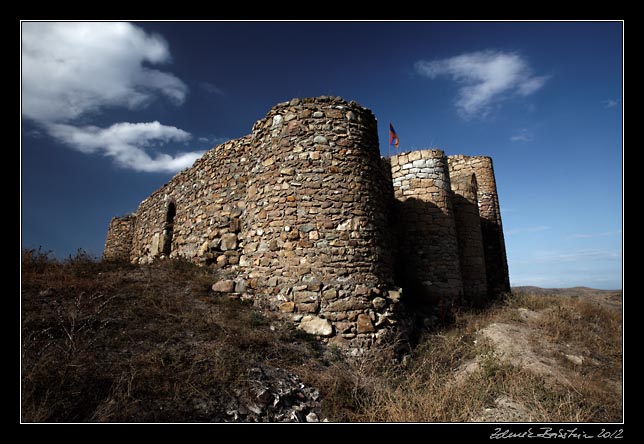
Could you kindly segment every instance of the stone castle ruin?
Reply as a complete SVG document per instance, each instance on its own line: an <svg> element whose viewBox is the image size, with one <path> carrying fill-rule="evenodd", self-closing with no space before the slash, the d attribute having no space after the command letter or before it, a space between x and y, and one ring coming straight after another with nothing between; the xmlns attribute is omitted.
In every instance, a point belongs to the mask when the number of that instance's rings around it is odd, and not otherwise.
<svg viewBox="0 0 644 444"><path fill-rule="evenodd" d="M448 308L461 303L478 304L510 289L499 203L491 157L447 156L441 150L431 149L408 152L385 158L380 157L376 118L370 110L333 96L293 100L273 106L265 118L256 122L250 135L216 146L142 202L135 214L111 219L104 250L104 259L147 263L159 258L186 258L200 264L214 266L229 277L212 286L217 291L245 294L265 309L274 310L292 318L304 330L322 337L325 342L362 350L383 341L397 326L401 303L411 297L417 303Z"/></svg>

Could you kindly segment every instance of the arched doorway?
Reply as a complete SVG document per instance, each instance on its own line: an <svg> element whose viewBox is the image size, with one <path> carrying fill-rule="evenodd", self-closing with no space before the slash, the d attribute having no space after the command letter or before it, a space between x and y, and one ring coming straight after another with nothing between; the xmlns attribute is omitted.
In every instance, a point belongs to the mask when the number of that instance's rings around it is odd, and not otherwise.
<svg viewBox="0 0 644 444"><path fill-rule="evenodd" d="M170 254L172 247L173 230L174 226L174 220L176 213L176 206L174 202L170 202L167 209L166 217L163 232L163 239L162 254L167 256Z"/></svg>

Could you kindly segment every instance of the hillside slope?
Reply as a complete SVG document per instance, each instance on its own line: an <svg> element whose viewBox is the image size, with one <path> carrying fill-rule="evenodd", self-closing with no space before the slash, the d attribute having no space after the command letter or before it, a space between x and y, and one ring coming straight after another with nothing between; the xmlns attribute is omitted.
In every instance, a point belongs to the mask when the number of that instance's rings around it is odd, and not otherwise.
<svg viewBox="0 0 644 444"><path fill-rule="evenodd" d="M325 347L290 323L259 312L248 303L211 292L210 285L217 280L216 272L183 262L167 261L147 266L93 262L82 254L63 263L53 261L40 252L28 251L23 257L22 280L22 419L26 422L133 422L314 421L428 421L432 422L567 421L609 422L622 420L621 294L586 291L585 295L518 289L515 295L481 311L457 313L453 326L424 328L417 345L399 361L390 359L391 353L363 359L346 359L338 349Z"/></svg>

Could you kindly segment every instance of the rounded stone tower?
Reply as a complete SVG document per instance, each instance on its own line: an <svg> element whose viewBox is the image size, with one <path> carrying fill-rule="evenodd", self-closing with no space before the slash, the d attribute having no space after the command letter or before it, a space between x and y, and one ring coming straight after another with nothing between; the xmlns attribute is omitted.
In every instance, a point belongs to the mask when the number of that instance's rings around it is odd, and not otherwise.
<svg viewBox="0 0 644 444"><path fill-rule="evenodd" d="M459 255L447 160L442 150L429 149L396 155L390 158L396 203L398 242L397 274L403 284L420 297L420 301L450 306L462 296L463 285L459 263Z"/></svg>
<svg viewBox="0 0 644 444"><path fill-rule="evenodd" d="M486 298L487 286L484 247L481 229L481 223L478 206L477 192L478 188L475 174L459 174L455 172L450 172L450 176L453 198L461 271L463 282L463 295L466 302L475 305L480 305Z"/></svg>
<svg viewBox="0 0 644 444"><path fill-rule="evenodd" d="M387 205L390 200L382 197L393 195L392 185L385 173L380 160L376 121L371 111L354 103L331 97L320 97L312 99L296 99L277 105L253 127L251 162L247 184L247 199L242 231L244 235L241 265L248 268L250 285L266 295L265 303L282 311L304 314L303 323L314 317L334 322L335 333L346 339L371 339L388 314L387 286L393 284L392 262L390 257L389 226Z"/></svg>
<svg viewBox="0 0 644 444"><path fill-rule="evenodd" d="M473 156L455 155L448 158L451 177L461 177L475 175L477 184L477 196L481 225L481 229L485 253L486 275L488 295L491 296L510 291L509 276L499 202L492 159L487 156Z"/></svg>

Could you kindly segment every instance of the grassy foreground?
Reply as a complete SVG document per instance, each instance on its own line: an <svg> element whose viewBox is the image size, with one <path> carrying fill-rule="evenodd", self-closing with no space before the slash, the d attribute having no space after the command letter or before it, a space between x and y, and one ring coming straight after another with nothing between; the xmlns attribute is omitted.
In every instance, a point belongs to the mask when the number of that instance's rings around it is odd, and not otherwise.
<svg viewBox="0 0 644 444"><path fill-rule="evenodd" d="M617 295L591 297L519 293L482 311L457 313L454 325L425 333L410 355L398 363L384 357L348 361L337 349L328 349L290 324L259 312L248 303L213 295L209 287L216 279L212 271L183 262L167 261L147 266L96 262L82 254L63 262L51 260L46 254L31 250L23 253L22 274L22 420L26 422L215 422L231 420L226 411L232 393L249 385L248 370L260 363L286 369L320 391L323 418L333 421L358 421L467 422L471 421L600 422L622 421L622 316Z"/></svg>

